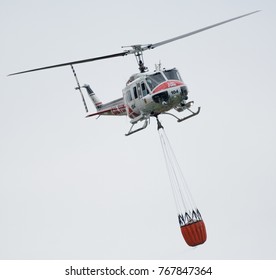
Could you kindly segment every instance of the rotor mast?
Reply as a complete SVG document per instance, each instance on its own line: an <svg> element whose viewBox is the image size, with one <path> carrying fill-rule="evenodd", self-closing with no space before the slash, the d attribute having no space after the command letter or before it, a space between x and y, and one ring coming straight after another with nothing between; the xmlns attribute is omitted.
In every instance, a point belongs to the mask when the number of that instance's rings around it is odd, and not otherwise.
<svg viewBox="0 0 276 280"><path fill-rule="evenodd" d="M138 51L136 52L135 53L136 61L137 61L139 68L140 72L143 73L147 71L148 69L149 68L144 65L143 53L142 51Z"/></svg>
<svg viewBox="0 0 276 280"><path fill-rule="evenodd" d="M141 73L148 71L148 67L145 66L144 61L143 55L143 51L150 48L151 45L143 45L137 44L139 45L123 46L121 47L124 48L132 48L129 50L127 50L127 53L130 54L134 54L136 59L136 61L138 65L138 67Z"/></svg>

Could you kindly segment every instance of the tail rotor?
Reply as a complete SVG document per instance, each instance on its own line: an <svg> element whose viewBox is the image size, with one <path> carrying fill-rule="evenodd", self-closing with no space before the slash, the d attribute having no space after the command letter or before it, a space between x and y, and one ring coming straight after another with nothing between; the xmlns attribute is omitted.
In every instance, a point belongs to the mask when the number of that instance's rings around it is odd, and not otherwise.
<svg viewBox="0 0 276 280"><path fill-rule="evenodd" d="M79 90L81 96L85 109L86 113L88 113L88 109L83 93L81 89L83 87L81 87L76 73L74 68L72 64L70 65L73 72L73 74L75 78L77 85L78 86L74 89Z"/></svg>

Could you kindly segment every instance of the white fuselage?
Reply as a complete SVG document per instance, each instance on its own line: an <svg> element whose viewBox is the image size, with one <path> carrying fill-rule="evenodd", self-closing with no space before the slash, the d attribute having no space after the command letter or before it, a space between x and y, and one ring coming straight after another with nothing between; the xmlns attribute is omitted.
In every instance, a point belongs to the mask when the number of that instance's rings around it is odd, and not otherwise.
<svg viewBox="0 0 276 280"><path fill-rule="evenodd" d="M156 116L161 113L168 111L173 108L178 110L185 105L186 100L188 99L187 95L188 93L187 88L183 82L177 70L174 67L174 69L134 74L129 80L126 87L123 90L123 96L127 114L132 119L132 122L135 122L146 116Z"/></svg>
<svg viewBox="0 0 276 280"><path fill-rule="evenodd" d="M99 101L89 86L86 86L87 90L92 101L95 105L97 109L96 113L89 114L88 116L103 115L109 115L118 116L127 115L131 120L131 124L147 119L152 116L157 116L161 113L164 113L174 108L179 112L183 111L188 107L186 107L188 96L188 91L180 76L178 71L174 68L173 69L165 70L165 69L152 72L140 73L132 75L128 81L126 86L123 90L123 97L104 104Z"/></svg>

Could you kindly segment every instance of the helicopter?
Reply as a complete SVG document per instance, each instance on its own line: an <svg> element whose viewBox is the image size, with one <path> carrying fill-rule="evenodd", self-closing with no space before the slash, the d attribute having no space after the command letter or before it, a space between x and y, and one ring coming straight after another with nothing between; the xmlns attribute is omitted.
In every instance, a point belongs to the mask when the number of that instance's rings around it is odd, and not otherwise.
<svg viewBox="0 0 276 280"><path fill-rule="evenodd" d="M128 46L122 46L125 50L121 52L103 56L68 62L14 73L7 75L9 76L53 68L67 66L71 66L77 85L76 90L79 90L86 111L88 114L88 108L82 90L84 88L96 109L96 113L89 113L86 117L107 115L116 116L129 116L131 125L129 131L124 135L128 136L146 128L151 117L156 117L158 125L160 124L158 118L159 114L166 114L175 117L179 123L199 114L200 107L194 112L191 108L194 102L188 100L188 90L187 86L182 79L179 72L176 68L167 69L161 68L161 64L156 65L155 71L150 71L145 65L143 56L143 52L193 35L244 17L251 15L260 11L258 10L245 14L220 22L196 30L176 37L152 44L139 44ZM132 54L134 55L140 72L131 75L122 91L123 96L117 99L104 104L99 99L88 84L81 86L80 85L76 72L73 65L118 57L123 57ZM169 111L173 109L180 113L185 111L189 112L187 116L179 117ZM138 122L143 122L143 126L133 129Z"/></svg>

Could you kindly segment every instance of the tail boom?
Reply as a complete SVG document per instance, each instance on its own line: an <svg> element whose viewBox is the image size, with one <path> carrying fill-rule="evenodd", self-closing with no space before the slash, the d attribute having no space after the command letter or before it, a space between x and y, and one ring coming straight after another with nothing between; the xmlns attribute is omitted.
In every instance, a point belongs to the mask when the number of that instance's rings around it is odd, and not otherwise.
<svg viewBox="0 0 276 280"><path fill-rule="evenodd" d="M89 85L85 85L83 86L87 91L88 95L95 106L98 112L87 115L86 117L89 117L99 115L106 115L117 116L126 115L126 108L123 97L104 104L103 104L93 91Z"/></svg>

